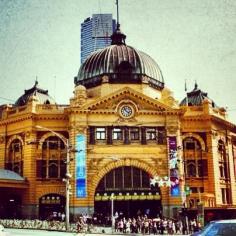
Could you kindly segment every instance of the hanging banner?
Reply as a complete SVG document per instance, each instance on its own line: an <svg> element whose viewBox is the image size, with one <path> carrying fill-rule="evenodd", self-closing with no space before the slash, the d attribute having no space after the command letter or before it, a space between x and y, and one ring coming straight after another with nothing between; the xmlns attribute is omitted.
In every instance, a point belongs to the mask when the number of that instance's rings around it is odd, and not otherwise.
<svg viewBox="0 0 236 236"><path fill-rule="evenodd" d="M76 151L77 149L76 156L76 165L75 169L76 171L75 175L76 181L76 197L78 198L82 198L86 197L86 151L85 153L86 149L86 139L85 135L79 134L76 137Z"/></svg>
<svg viewBox="0 0 236 236"><path fill-rule="evenodd" d="M170 192L171 196L180 196L179 176L178 164L177 147L177 142L176 137L168 137L169 158L169 165L170 177L171 185Z"/></svg>

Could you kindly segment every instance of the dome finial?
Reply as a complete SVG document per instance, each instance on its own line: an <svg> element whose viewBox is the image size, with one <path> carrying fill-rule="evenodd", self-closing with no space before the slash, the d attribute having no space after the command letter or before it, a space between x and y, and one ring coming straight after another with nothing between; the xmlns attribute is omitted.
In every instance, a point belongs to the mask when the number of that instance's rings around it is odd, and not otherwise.
<svg viewBox="0 0 236 236"><path fill-rule="evenodd" d="M119 26L119 2L120 1L116 0L117 10L117 30Z"/></svg>
<svg viewBox="0 0 236 236"><path fill-rule="evenodd" d="M121 44L125 45L125 43L126 35L122 33L120 29L119 16L119 5L118 0L116 0L117 10L117 26L115 31L111 36L111 40L112 40L111 44L114 45L123 45Z"/></svg>
<svg viewBox="0 0 236 236"><path fill-rule="evenodd" d="M38 76L36 76L35 83L34 87L37 87L38 83Z"/></svg>
<svg viewBox="0 0 236 236"><path fill-rule="evenodd" d="M195 81L194 90L197 90L198 89L198 85L196 79Z"/></svg>

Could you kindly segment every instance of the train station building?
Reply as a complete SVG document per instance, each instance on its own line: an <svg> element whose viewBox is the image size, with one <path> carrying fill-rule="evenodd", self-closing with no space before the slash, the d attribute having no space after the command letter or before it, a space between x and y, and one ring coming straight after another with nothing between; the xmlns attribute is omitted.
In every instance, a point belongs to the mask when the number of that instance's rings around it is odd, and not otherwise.
<svg viewBox="0 0 236 236"><path fill-rule="evenodd" d="M204 206L205 217L213 218L220 214L236 214L236 186L235 182L236 164L236 125L227 120L227 111L218 105L196 84L181 102L176 101L171 90L167 88L159 66L149 55L125 44L125 36L118 27L111 37L112 41L110 46L92 53L79 68L79 72L74 79L74 90L67 105L57 104L46 89L40 88L38 81L31 85L14 104L0 105L0 218L30 218L49 219L53 212L61 213L65 212L66 197L69 190L70 202L70 214L73 218L82 213L111 215L111 202L114 202L114 212L121 212L127 216L135 216L139 214L147 214L152 217L159 215L177 217L183 206L192 214L196 213L199 205ZM67 190L65 182L69 179L70 184Z"/></svg>

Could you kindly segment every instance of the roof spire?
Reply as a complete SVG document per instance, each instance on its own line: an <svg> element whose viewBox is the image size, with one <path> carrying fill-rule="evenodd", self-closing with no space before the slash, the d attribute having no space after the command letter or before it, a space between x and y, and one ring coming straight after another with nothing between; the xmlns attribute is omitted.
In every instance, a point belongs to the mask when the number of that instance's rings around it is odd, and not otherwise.
<svg viewBox="0 0 236 236"><path fill-rule="evenodd" d="M120 1L116 0L117 10L117 29L119 26L119 2Z"/></svg>
<svg viewBox="0 0 236 236"><path fill-rule="evenodd" d="M36 76L35 83L34 87L37 87L38 83L38 76Z"/></svg>
<svg viewBox="0 0 236 236"><path fill-rule="evenodd" d="M195 81L194 90L197 90L198 89L198 85L196 79Z"/></svg>
<svg viewBox="0 0 236 236"><path fill-rule="evenodd" d="M188 99L187 86L187 80L185 78L185 85L186 99L186 106L188 106Z"/></svg>
<svg viewBox="0 0 236 236"><path fill-rule="evenodd" d="M125 43L126 35L122 33L120 29L119 16L119 4L118 0L116 0L117 10L117 25L116 29L112 35L111 36L111 40L112 40L111 44L114 45L123 45L121 44L125 45Z"/></svg>

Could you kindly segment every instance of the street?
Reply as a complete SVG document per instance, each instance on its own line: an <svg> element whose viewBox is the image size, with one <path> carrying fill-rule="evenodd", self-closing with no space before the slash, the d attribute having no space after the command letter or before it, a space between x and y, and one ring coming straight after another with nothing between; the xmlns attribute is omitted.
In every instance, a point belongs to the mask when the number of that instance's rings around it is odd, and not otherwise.
<svg viewBox="0 0 236 236"><path fill-rule="evenodd" d="M55 231L37 230L20 229L6 228L5 228L3 232L0 232L0 236L63 236L72 236L77 235L76 233L72 233L62 232Z"/></svg>
<svg viewBox="0 0 236 236"><path fill-rule="evenodd" d="M0 236L63 236L77 236L77 235L90 236L103 235L101 234L93 234L79 233L81 234L73 233L63 232L55 231L37 230L19 229L5 228L3 232L0 232ZM106 236L123 235L128 235L126 234L105 234ZM138 235L136 234L128 234L131 235ZM178 236L182 236L184 235L179 235L178 233ZM140 235L142 234L137 234ZM165 235L167 235L166 233Z"/></svg>

